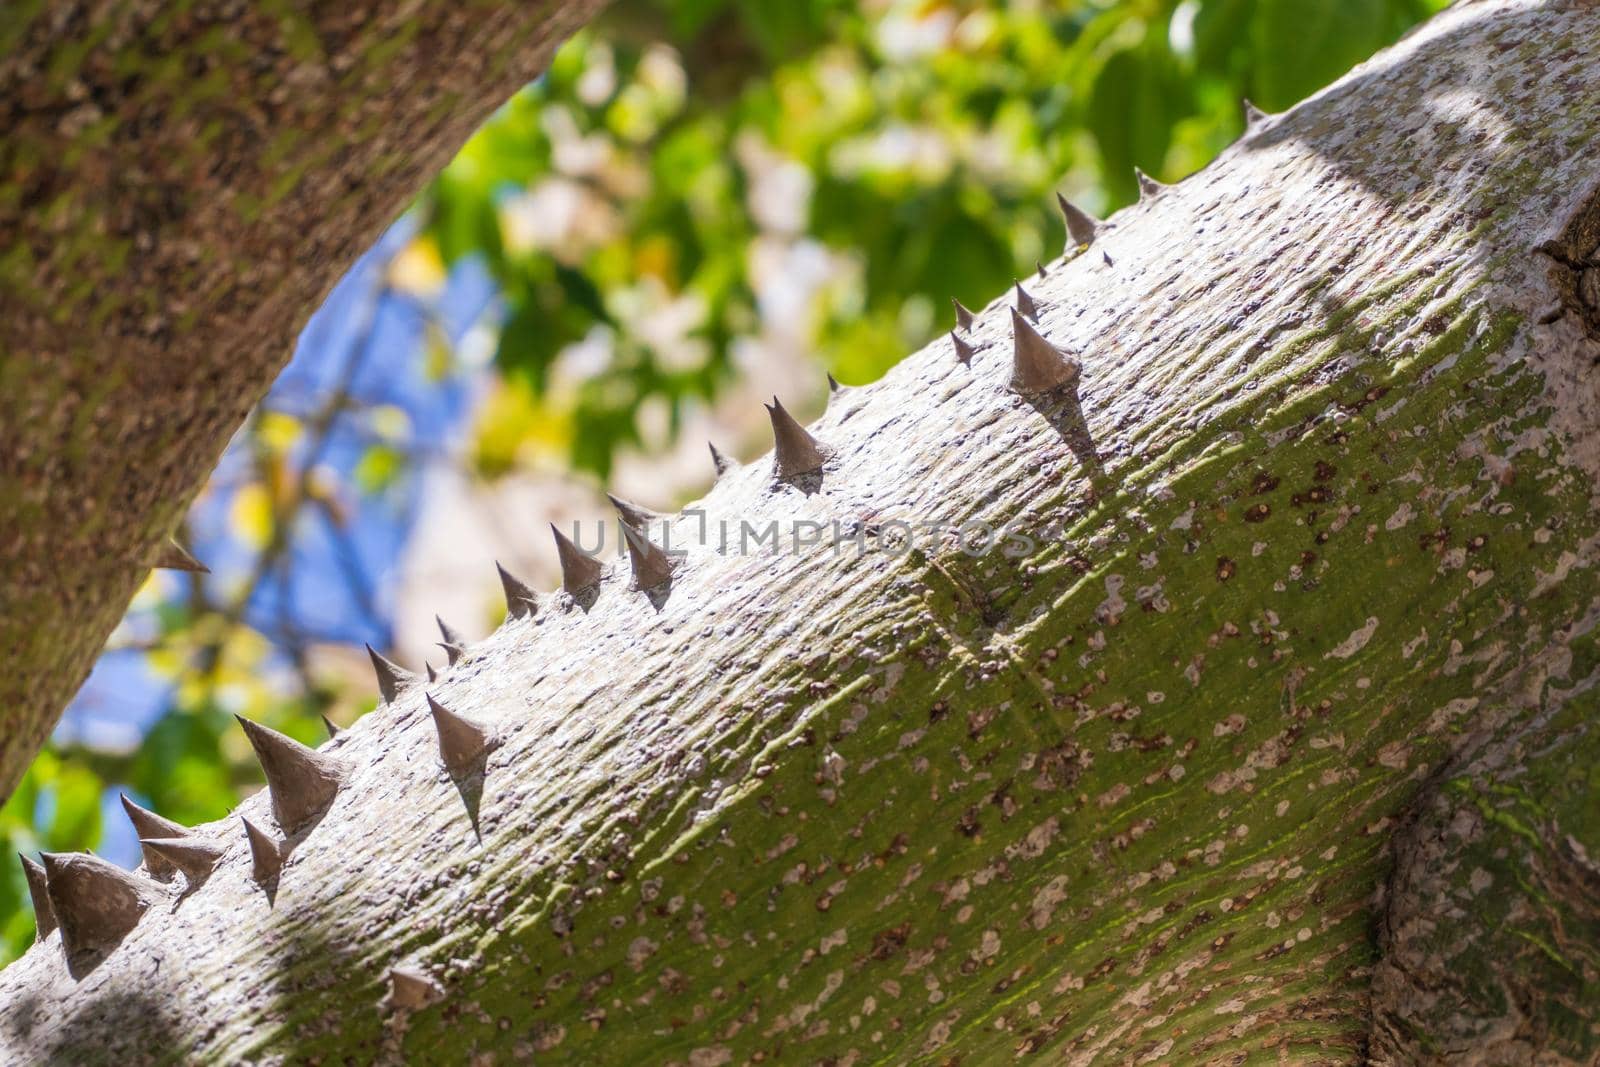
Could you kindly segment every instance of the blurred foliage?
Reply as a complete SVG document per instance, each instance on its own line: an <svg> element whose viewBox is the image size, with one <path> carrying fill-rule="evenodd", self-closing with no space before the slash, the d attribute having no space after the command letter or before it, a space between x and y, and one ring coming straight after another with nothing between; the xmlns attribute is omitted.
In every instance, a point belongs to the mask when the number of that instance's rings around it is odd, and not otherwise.
<svg viewBox="0 0 1600 1067"><path fill-rule="evenodd" d="M1064 242L1055 189L1102 215L1137 196L1132 167L1172 181L1201 167L1241 132L1241 98L1277 111L1319 88L1444 4L1444 0L1028 0L964 4L925 0L624 0L559 52L548 75L506 104L418 201L414 231L382 265L382 283L352 334L310 353L326 367L309 396L281 384L249 423L191 515L191 530L226 538L245 563L209 580L153 574L102 661L135 656L161 707L127 744L59 734L0 813L0 835L12 852L97 847L118 789L185 823L220 818L259 777L231 714L246 714L314 743L324 712L344 722L372 706L371 681L354 640L382 641L388 624L361 567L361 540L379 520L405 528L402 505L424 444L407 408L361 380L373 304L399 301L413 317L420 387L438 394L481 363L439 313L465 265L485 271L499 297L485 325L496 374L470 414L470 464L489 478L550 459L604 476L619 449L668 438L691 406L711 401L761 348L817 358L843 382L865 382L951 324L950 297L976 307L1057 254ZM0 876L0 961L18 954L33 937L21 868L11 861ZM332 580L346 584L364 625L331 629L305 605L327 597ZM312 600L283 591L311 567Z"/></svg>
<svg viewBox="0 0 1600 1067"><path fill-rule="evenodd" d="M796 333L842 382L868 381L951 323L950 297L976 307L1059 252L1064 236L1051 193L1057 188L1101 213L1136 198L1133 167L1172 181L1198 169L1241 132L1243 97L1273 111L1317 89L1439 7L1443 0L1149 0L1071 3L806 0L630 0L563 49L547 76L513 100L471 141L423 199L419 258L438 257L440 272L467 256L483 262L506 301L495 360L507 384L479 420L474 460L487 475L515 469L525 452L564 452L572 465L605 477L618 448L646 443L646 420L677 426L686 404L707 399L737 370L741 349L781 330Z"/></svg>

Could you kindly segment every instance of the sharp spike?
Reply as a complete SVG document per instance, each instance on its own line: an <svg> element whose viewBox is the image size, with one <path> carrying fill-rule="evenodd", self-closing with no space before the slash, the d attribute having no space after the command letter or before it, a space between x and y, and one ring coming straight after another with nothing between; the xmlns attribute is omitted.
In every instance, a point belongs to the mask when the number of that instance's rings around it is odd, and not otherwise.
<svg viewBox="0 0 1600 1067"><path fill-rule="evenodd" d="M236 715L260 762L269 790L274 815L286 835L294 833L331 804L341 786L344 768L341 762L330 756L318 752L272 729Z"/></svg>
<svg viewBox="0 0 1600 1067"><path fill-rule="evenodd" d="M708 447L717 477L720 478L736 467L738 464L722 452L712 443L708 442Z"/></svg>
<svg viewBox="0 0 1600 1067"><path fill-rule="evenodd" d="M958 329L970 332L974 322L974 314L962 304L959 300L952 298L952 303L955 310Z"/></svg>
<svg viewBox="0 0 1600 1067"><path fill-rule="evenodd" d="M49 901L46 872L41 865L27 856L18 853L24 871L35 916L36 928L36 942L44 940L56 927L56 921Z"/></svg>
<svg viewBox="0 0 1600 1067"><path fill-rule="evenodd" d="M507 604L507 619L533 616L537 614L538 604L538 595L533 589L511 574L496 560L496 568L500 578Z"/></svg>
<svg viewBox="0 0 1600 1067"><path fill-rule="evenodd" d="M776 471L779 479L787 479L819 470L824 466L824 458L816 441L783 407L775 396L773 402L767 408L773 429Z"/></svg>
<svg viewBox="0 0 1600 1067"><path fill-rule="evenodd" d="M1135 166L1135 174L1139 189L1141 201L1153 199L1159 196L1167 190L1169 186L1151 177Z"/></svg>
<svg viewBox="0 0 1600 1067"><path fill-rule="evenodd" d="M575 596L599 584L603 573L603 566L599 561L580 549L552 523L551 529L555 537L559 561L561 566L563 587L567 593Z"/></svg>
<svg viewBox="0 0 1600 1067"><path fill-rule="evenodd" d="M835 378L831 373L826 373L826 380L830 394L837 394L843 387Z"/></svg>
<svg viewBox="0 0 1600 1067"><path fill-rule="evenodd" d="M1078 380L1081 368L1077 360L1057 349L1047 341L1019 314L1013 309L1014 358L1011 385L1013 389L1027 395L1041 395L1073 386Z"/></svg>
<svg viewBox="0 0 1600 1067"><path fill-rule="evenodd" d="M339 728L325 713L321 718L329 739L331 740L337 737L340 732Z"/></svg>
<svg viewBox="0 0 1600 1067"><path fill-rule="evenodd" d="M83 950L109 951L135 926L158 892L157 885L96 856L85 853L45 853L41 855L51 911L61 932L63 945L69 962Z"/></svg>
<svg viewBox="0 0 1600 1067"><path fill-rule="evenodd" d="M1036 272L1041 278L1047 276L1048 272L1042 261L1036 261Z"/></svg>
<svg viewBox="0 0 1600 1067"><path fill-rule="evenodd" d="M416 681L416 676L378 653L368 644L366 648L376 673L382 699L385 704L393 703L404 689Z"/></svg>
<svg viewBox="0 0 1600 1067"><path fill-rule="evenodd" d="M1070 248L1090 245L1098 238L1103 223L1077 207L1058 192L1057 197L1060 209L1065 219L1068 235L1068 244Z"/></svg>
<svg viewBox="0 0 1600 1067"><path fill-rule="evenodd" d="M440 616L436 615L435 617L438 628L445 643L465 647L467 643L460 633L446 623Z"/></svg>
<svg viewBox="0 0 1600 1067"><path fill-rule="evenodd" d="M1247 131L1254 131L1269 121L1271 117L1254 104L1250 99L1246 98L1241 102Z"/></svg>
<svg viewBox="0 0 1600 1067"><path fill-rule="evenodd" d="M975 353L975 347L963 340L956 331L951 331L950 336L958 360L963 364L968 364Z"/></svg>
<svg viewBox="0 0 1600 1067"><path fill-rule="evenodd" d="M157 853L185 874L190 885L195 885L205 880L222 856L223 848L192 835L179 838L140 838L140 844L143 849Z"/></svg>
<svg viewBox="0 0 1600 1067"><path fill-rule="evenodd" d="M1102 254L1104 262L1107 266L1114 266L1114 262L1109 253L1103 250Z"/></svg>
<svg viewBox="0 0 1600 1067"><path fill-rule="evenodd" d="M131 800L124 794L120 794L122 805L139 838L176 838L186 836L190 833L188 828L142 807ZM153 877L162 880L170 878L177 869L162 856L141 848L146 868Z"/></svg>
<svg viewBox="0 0 1600 1067"><path fill-rule="evenodd" d="M252 856L252 879L259 884L265 885L273 882L279 877L285 858L283 843L241 815Z"/></svg>
<svg viewBox="0 0 1600 1067"><path fill-rule="evenodd" d="M1023 288L1019 281L1015 285L1016 310L1028 318L1037 321L1038 317L1037 307L1030 295Z"/></svg>
<svg viewBox="0 0 1600 1067"><path fill-rule="evenodd" d="M658 514L622 498L606 493L607 497L621 518L624 523L639 529L646 529L661 518Z"/></svg>
<svg viewBox="0 0 1600 1067"><path fill-rule="evenodd" d="M628 548L634 580L634 588L643 591L653 590L670 582L672 575L672 564L664 552L650 541L645 534L624 523L621 528Z"/></svg>
<svg viewBox="0 0 1600 1067"><path fill-rule="evenodd" d="M424 1009L444 999L446 991L439 983L420 969L403 966L395 966L390 969L388 976L390 984L389 1004L392 1010L408 1013Z"/></svg>
<svg viewBox="0 0 1600 1067"><path fill-rule="evenodd" d="M436 642L436 645L445 651L447 655L447 665L454 666L462 657L465 653L465 649L462 646L451 644L447 642Z"/></svg>
<svg viewBox="0 0 1600 1067"><path fill-rule="evenodd" d="M159 569L166 569L205 574L210 573L209 568L200 562L174 539L170 539L159 549L152 566Z"/></svg>
<svg viewBox="0 0 1600 1067"><path fill-rule="evenodd" d="M486 728L452 712L437 702L430 693L425 696L436 728L442 762L453 777L458 777L471 771L478 760L492 744L492 735Z"/></svg>
<svg viewBox="0 0 1600 1067"><path fill-rule="evenodd" d="M433 683L437 681L437 673L430 663L425 663L428 683Z"/></svg>

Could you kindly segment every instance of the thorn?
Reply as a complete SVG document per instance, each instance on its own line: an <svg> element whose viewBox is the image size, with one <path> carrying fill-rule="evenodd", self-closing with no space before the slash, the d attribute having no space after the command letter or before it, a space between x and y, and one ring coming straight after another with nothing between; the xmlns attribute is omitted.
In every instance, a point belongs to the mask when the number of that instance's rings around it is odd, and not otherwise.
<svg viewBox="0 0 1600 1067"><path fill-rule="evenodd" d="M1069 247L1087 246L1093 243L1099 235L1103 224L1092 216L1078 208L1058 192L1057 197L1059 206L1066 223Z"/></svg>
<svg viewBox="0 0 1600 1067"><path fill-rule="evenodd" d="M431 665L432 664L425 662L428 683L433 683L437 681L437 674L435 670Z"/></svg>
<svg viewBox="0 0 1600 1067"><path fill-rule="evenodd" d="M1247 132L1254 131L1269 121L1271 117L1254 104L1250 99L1244 98L1242 102L1243 113Z"/></svg>
<svg viewBox="0 0 1600 1067"><path fill-rule="evenodd" d="M1166 191L1169 186L1147 175L1139 168L1135 167L1135 174L1139 189L1141 201L1154 199Z"/></svg>
<svg viewBox="0 0 1600 1067"><path fill-rule="evenodd" d="M141 848L159 854L184 874L191 886L199 884L207 878L223 854L223 850L220 846L191 835L178 838L140 838Z"/></svg>
<svg viewBox="0 0 1600 1067"><path fill-rule="evenodd" d="M776 472L779 479L787 479L819 470L823 467L824 458L815 440L783 407L775 396L771 405L766 405L773 428Z"/></svg>
<svg viewBox="0 0 1600 1067"><path fill-rule="evenodd" d="M712 443L708 442L708 448L710 452L716 475L720 478L736 467L737 463L723 453Z"/></svg>
<svg viewBox="0 0 1600 1067"><path fill-rule="evenodd" d="M36 928L36 942L44 940L56 927L56 922L49 900L45 868L22 853L18 853L24 871L35 916Z"/></svg>
<svg viewBox="0 0 1600 1067"><path fill-rule="evenodd" d="M1014 358L1011 388L1026 395L1041 395L1072 386L1077 382L1081 369L1077 360L1060 351L1043 338L1020 314L1013 310Z"/></svg>
<svg viewBox="0 0 1600 1067"><path fill-rule="evenodd" d="M631 525L639 529L647 529L650 524L661 519L656 513L631 502L608 493L607 497L625 524Z"/></svg>
<svg viewBox="0 0 1600 1067"><path fill-rule="evenodd" d="M335 738L339 735L340 730L334 722L325 714L321 716L324 726L330 740Z"/></svg>
<svg viewBox="0 0 1600 1067"><path fill-rule="evenodd" d="M1109 253L1103 250L1102 254L1104 262L1107 266L1114 266L1114 262Z"/></svg>
<svg viewBox="0 0 1600 1067"><path fill-rule="evenodd" d="M259 884L269 884L279 877L285 857L282 843L241 815L252 856L252 879Z"/></svg>
<svg viewBox="0 0 1600 1067"><path fill-rule="evenodd" d="M389 704L394 702L403 689L416 681L416 676L375 651L369 643L366 648L376 673L383 704Z"/></svg>
<svg viewBox="0 0 1600 1067"><path fill-rule="evenodd" d="M1046 268L1041 261L1036 260L1036 272L1041 278L1047 276L1048 272Z"/></svg>
<svg viewBox="0 0 1600 1067"><path fill-rule="evenodd" d="M188 828L144 808L131 800L124 794L120 794L122 805L139 838L176 838L187 836L190 832ZM157 879L167 880L177 869L162 856L142 847L143 860L150 874Z"/></svg>
<svg viewBox="0 0 1600 1067"><path fill-rule="evenodd" d="M621 528L627 545L634 579L634 588L643 591L653 590L670 582L672 575L672 563L662 550L651 542L645 534L624 523Z"/></svg>
<svg viewBox="0 0 1600 1067"><path fill-rule="evenodd" d="M1016 310L1028 318L1037 321L1038 317L1037 307L1029 294L1023 288L1019 282L1015 282Z"/></svg>
<svg viewBox="0 0 1600 1067"><path fill-rule="evenodd" d="M551 528L555 538L562 575L563 589L570 595L575 596L599 584L603 573L603 568L599 561L580 549L552 523Z"/></svg>
<svg viewBox="0 0 1600 1067"><path fill-rule="evenodd" d="M45 853L41 855L51 911L61 931L63 946L69 961L82 950L110 950L136 925L154 897L155 884L89 853Z"/></svg>
<svg viewBox="0 0 1600 1067"><path fill-rule="evenodd" d="M533 616L537 614L538 604L538 595L533 589L507 571L497 560L496 568L500 578L507 604L507 619Z"/></svg>
<svg viewBox="0 0 1600 1067"><path fill-rule="evenodd" d="M341 785L343 767L340 761L316 751L276 731L240 716L235 716L255 751L268 785L274 815L285 834L294 833L331 804Z"/></svg>
<svg viewBox="0 0 1600 1067"><path fill-rule="evenodd" d="M970 332L974 322L974 314L962 304L959 300L952 298L952 303L955 310L958 329Z"/></svg>
<svg viewBox="0 0 1600 1067"><path fill-rule="evenodd" d="M442 762L453 777L459 777L471 771L475 763L490 747L493 738L487 729L450 711L436 701L431 694L425 694L436 729Z"/></svg>
<svg viewBox="0 0 1600 1067"><path fill-rule="evenodd" d="M408 1013L426 1008L444 999L446 994L442 986L422 970L412 967L396 966L391 968L388 974L390 985L389 1003L392 1010Z"/></svg>
<svg viewBox="0 0 1600 1067"><path fill-rule="evenodd" d="M461 635L436 615L436 623L444 640L438 643L439 647L443 648L447 655L448 665L454 666L465 653L467 644Z"/></svg>
<svg viewBox="0 0 1600 1067"><path fill-rule="evenodd" d="M168 569L187 572L206 574L210 573L209 568L200 562L174 539L170 538L159 550L152 566L159 569Z"/></svg>
<svg viewBox="0 0 1600 1067"><path fill-rule="evenodd" d="M958 361L964 364L968 364L975 352L975 348L960 337L953 329L950 335Z"/></svg>
<svg viewBox="0 0 1600 1067"><path fill-rule="evenodd" d="M831 373L826 373L826 379L830 395L838 394L843 387L834 377Z"/></svg>
<svg viewBox="0 0 1600 1067"><path fill-rule="evenodd" d="M435 642L436 645L446 651L447 657L447 665L454 666L465 653L465 649L460 646L451 644L447 642Z"/></svg>

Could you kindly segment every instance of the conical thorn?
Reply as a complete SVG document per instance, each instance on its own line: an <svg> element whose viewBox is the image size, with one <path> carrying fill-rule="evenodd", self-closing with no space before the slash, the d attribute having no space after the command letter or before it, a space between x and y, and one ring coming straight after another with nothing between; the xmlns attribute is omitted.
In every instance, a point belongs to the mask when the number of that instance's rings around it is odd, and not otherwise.
<svg viewBox="0 0 1600 1067"><path fill-rule="evenodd" d="M36 941L43 941L56 927L56 923L49 899L45 869L37 862L20 853L19 854L35 916L36 930Z"/></svg>
<svg viewBox="0 0 1600 1067"><path fill-rule="evenodd" d="M1037 321L1038 317L1037 307L1030 294L1025 291L1019 282L1015 282L1015 310L1029 319Z"/></svg>
<svg viewBox="0 0 1600 1067"><path fill-rule="evenodd" d="M735 468L738 464L724 453L713 443L708 442L708 449L710 453L716 475L719 479Z"/></svg>
<svg viewBox="0 0 1600 1067"><path fill-rule="evenodd" d="M321 718L329 739L331 740L338 737L341 731L337 725L324 713Z"/></svg>
<svg viewBox="0 0 1600 1067"><path fill-rule="evenodd" d="M599 561L582 550L568 538L552 523L551 529L555 539L561 568L563 589L570 595L576 596L598 585L603 574L603 566Z"/></svg>
<svg viewBox="0 0 1600 1067"><path fill-rule="evenodd" d="M421 969L404 966L395 966L390 969L388 976L390 985L389 998L390 1009L395 1012L408 1013L424 1009L445 999L444 987Z"/></svg>
<svg viewBox="0 0 1600 1067"><path fill-rule="evenodd" d="M266 831L241 816L252 856L252 879L259 884L266 885L275 881L280 875L285 857L283 844Z"/></svg>
<svg viewBox="0 0 1600 1067"><path fill-rule="evenodd" d="M824 457L816 441L783 407L775 396L772 404L767 407L773 430L776 473L778 478L784 480L820 470L824 464Z"/></svg>
<svg viewBox="0 0 1600 1067"><path fill-rule="evenodd" d="M167 569L193 573L209 574L209 568L200 562L188 551L174 539L170 539L159 549L152 566L159 569Z"/></svg>
<svg viewBox="0 0 1600 1067"><path fill-rule="evenodd" d="M442 763L454 778L470 773L478 760L491 746L493 739L488 729L450 711L433 698L430 693L426 698L436 729Z"/></svg>
<svg viewBox="0 0 1600 1067"><path fill-rule="evenodd" d="M1079 378L1081 369L1077 360L1056 348L1047 341L1019 314L1013 309L1014 358L1011 385L1013 389L1026 395L1034 396L1046 394L1074 386Z"/></svg>
<svg viewBox="0 0 1600 1067"><path fill-rule="evenodd" d="M383 703L388 704L393 703L404 689L416 681L416 676L378 653L368 644L366 648L375 671Z"/></svg>
<svg viewBox="0 0 1600 1067"><path fill-rule="evenodd" d="M1242 102L1242 108L1247 131L1254 131L1270 121L1271 116L1259 108L1249 98L1244 98Z"/></svg>
<svg viewBox="0 0 1600 1067"><path fill-rule="evenodd" d="M1154 199L1166 191L1169 186L1149 176L1140 169L1135 166L1135 174L1139 189L1141 201Z"/></svg>
<svg viewBox="0 0 1600 1067"><path fill-rule="evenodd" d="M46 853L41 855L51 911L61 932L63 947L70 963L79 953L88 950L107 952L132 930L160 890L155 884L98 857L85 853Z"/></svg>
<svg viewBox="0 0 1600 1067"><path fill-rule="evenodd" d="M507 605L507 619L531 617L537 614L538 606L538 593L525 583L508 572L497 560L496 568L500 578Z"/></svg>
<svg viewBox="0 0 1600 1067"><path fill-rule="evenodd" d="M1069 248L1091 245L1098 237L1103 224L1092 216L1082 210L1058 193L1057 199L1067 227Z"/></svg>
<svg viewBox="0 0 1600 1067"><path fill-rule="evenodd" d="M437 681L437 673L430 663L425 662L426 674L428 682L433 683Z"/></svg>
<svg viewBox="0 0 1600 1067"><path fill-rule="evenodd" d="M970 332L974 322L974 314L962 304L959 300L952 298L952 303L956 312L957 327L961 330Z"/></svg>
<svg viewBox="0 0 1600 1067"><path fill-rule="evenodd" d="M139 838L173 838L187 836L190 832L187 827L159 815L135 803L124 794L120 794L121 803ZM176 868L163 857L147 849L141 848L146 868L153 877L163 880L171 877Z"/></svg>
<svg viewBox="0 0 1600 1067"><path fill-rule="evenodd" d="M670 582L672 575L672 562L661 549L651 542L645 534L624 523L622 531L629 553L635 589L643 591L653 590Z"/></svg>
<svg viewBox="0 0 1600 1067"><path fill-rule="evenodd" d="M140 838L141 847L148 852L152 851L160 855L184 874L191 886L203 881L209 875L223 854L223 848L205 840L194 836L176 838Z"/></svg>
<svg viewBox="0 0 1600 1067"><path fill-rule="evenodd" d="M344 767L341 761L312 749L270 728L236 715L238 721L257 756L267 782L274 816L285 833L292 834L326 809L333 801L342 783Z"/></svg>
<svg viewBox="0 0 1600 1067"><path fill-rule="evenodd" d="M956 331L951 331L950 336L957 359L963 364L969 364L975 352L975 348L960 337Z"/></svg>
<svg viewBox="0 0 1600 1067"><path fill-rule="evenodd" d="M638 529L647 529L651 524L660 520L660 516L656 513L632 502L608 493L607 497L624 523L633 526Z"/></svg>

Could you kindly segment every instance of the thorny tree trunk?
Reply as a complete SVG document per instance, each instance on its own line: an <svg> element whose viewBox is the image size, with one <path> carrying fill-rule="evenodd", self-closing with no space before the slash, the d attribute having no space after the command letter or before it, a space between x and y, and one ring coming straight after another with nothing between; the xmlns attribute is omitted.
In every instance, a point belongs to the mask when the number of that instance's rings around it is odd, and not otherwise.
<svg viewBox="0 0 1600 1067"><path fill-rule="evenodd" d="M710 521L1012 523L1040 538L1026 560L932 547L908 554L690 552L658 611L613 566L589 611L558 595L474 648L429 691L452 710L492 722L501 734L478 795L444 776L421 692L412 689L324 747L349 765L348 779L320 823L301 833L271 901L254 885L237 819L199 829L228 851L204 886L154 907L101 966L75 981L53 936L0 976L0 1043L15 1060L272 1059L611 1063L1137 1061L1591 1062L1600 1046L1600 818L1594 808L1597 546L1600 181L1600 8L1588 0L1464 3L1291 113L1262 122L1209 169L1119 215L1091 249L1030 282L1045 335L1084 361L1077 400L1034 405L1007 391L1010 325L1003 303L983 312L967 366L941 340L870 387L842 392L812 429L832 454L812 493L773 484L768 458L727 475L702 503ZM443 999L385 997L387 971L402 963L430 974ZM266 796L243 812L269 822Z"/></svg>
<svg viewBox="0 0 1600 1067"><path fill-rule="evenodd" d="M260 6L235 0L52 0L8 5L0 21L0 650L0 800L10 793L99 651L228 439L286 361L299 328L327 290L494 107L537 74L556 45L600 7L600 0L397 3L377 0Z"/></svg>

